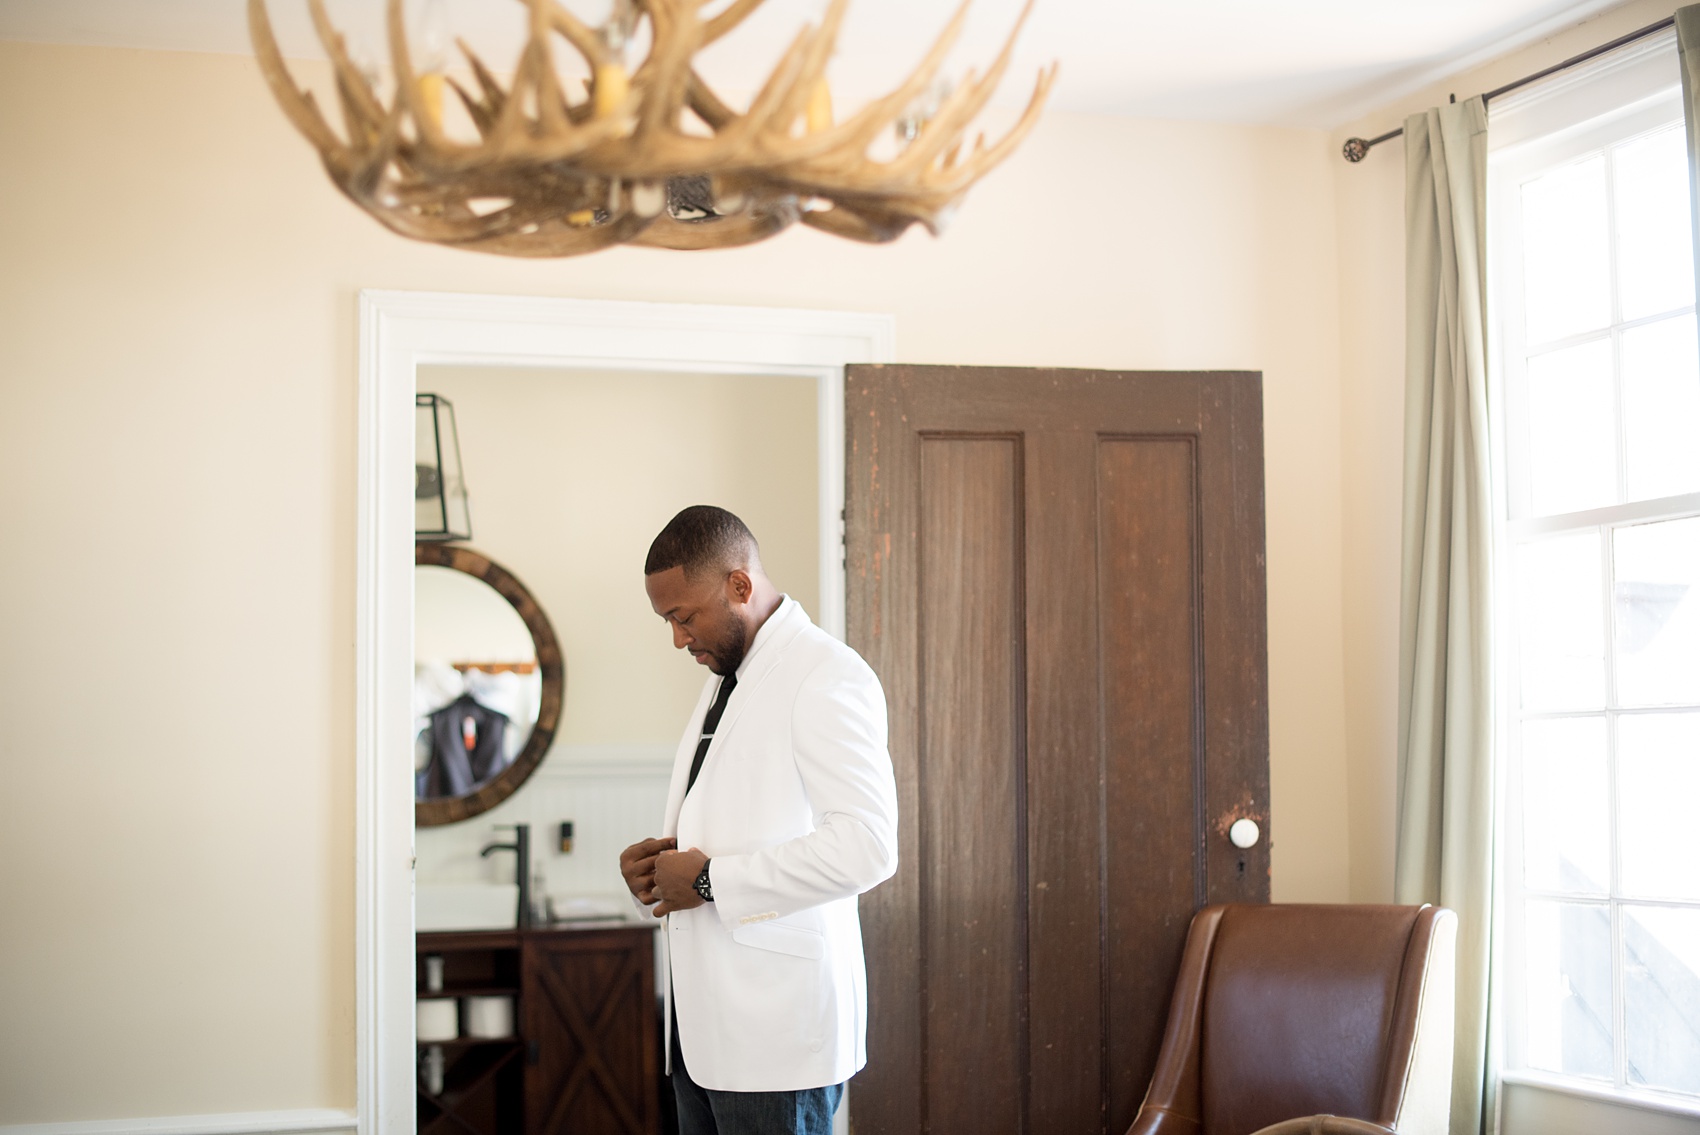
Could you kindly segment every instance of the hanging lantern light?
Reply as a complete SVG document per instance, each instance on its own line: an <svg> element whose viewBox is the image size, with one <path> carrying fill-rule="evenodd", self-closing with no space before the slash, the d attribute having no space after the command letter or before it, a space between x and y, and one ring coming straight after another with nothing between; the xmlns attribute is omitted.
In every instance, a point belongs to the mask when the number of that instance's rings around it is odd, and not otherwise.
<svg viewBox="0 0 1700 1135"><path fill-rule="evenodd" d="M416 396L416 472L415 493L416 515L416 541L462 541L471 539L469 504L458 443L458 435L453 405L439 395L419 392Z"/></svg>

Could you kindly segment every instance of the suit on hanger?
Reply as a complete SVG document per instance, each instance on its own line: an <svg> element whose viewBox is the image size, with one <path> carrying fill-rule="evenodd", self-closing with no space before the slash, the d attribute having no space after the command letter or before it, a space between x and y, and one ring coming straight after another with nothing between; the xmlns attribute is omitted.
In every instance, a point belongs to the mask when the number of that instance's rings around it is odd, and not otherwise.
<svg viewBox="0 0 1700 1135"><path fill-rule="evenodd" d="M432 751L429 763L417 775L416 797L420 799L451 798L466 795L501 770L505 762L504 737L509 720L504 714L484 706L470 694L464 694L428 717ZM470 751L465 743L467 719L472 721L474 743Z"/></svg>

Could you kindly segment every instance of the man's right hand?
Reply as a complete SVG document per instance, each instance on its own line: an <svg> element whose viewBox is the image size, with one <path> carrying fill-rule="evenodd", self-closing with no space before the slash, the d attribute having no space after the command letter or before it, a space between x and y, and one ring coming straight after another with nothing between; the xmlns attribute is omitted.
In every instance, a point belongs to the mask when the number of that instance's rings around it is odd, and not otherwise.
<svg viewBox="0 0 1700 1135"><path fill-rule="evenodd" d="M644 905L651 905L659 899L654 890L656 861L660 851L676 849L676 840L672 838L653 838L644 840L630 846L623 851L620 858L621 871L631 893Z"/></svg>

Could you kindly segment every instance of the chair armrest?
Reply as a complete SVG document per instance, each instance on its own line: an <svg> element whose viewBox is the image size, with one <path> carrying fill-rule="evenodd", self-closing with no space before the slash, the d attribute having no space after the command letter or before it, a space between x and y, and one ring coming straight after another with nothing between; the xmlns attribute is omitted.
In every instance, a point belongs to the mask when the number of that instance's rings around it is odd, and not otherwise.
<svg viewBox="0 0 1700 1135"><path fill-rule="evenodd" d="M1395 1135L1392 1129L1370 1121L1330 1115L1317 1115L1291 1119L1262 1128L1252 1135Z"/></svg>
<svg viewBox="0 0 1700 1135"><path fill-rule="evenodd" d="M1126 1135L1201 1135L1202 1128L1197 1120L1159 1107L1143 1106Z"/></svg>

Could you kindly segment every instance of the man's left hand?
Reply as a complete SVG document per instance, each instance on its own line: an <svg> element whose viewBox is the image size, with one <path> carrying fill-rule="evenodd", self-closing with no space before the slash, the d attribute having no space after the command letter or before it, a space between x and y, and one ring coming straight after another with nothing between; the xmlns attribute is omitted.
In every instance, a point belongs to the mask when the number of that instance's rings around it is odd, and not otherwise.
<svg viewBox="0 0 1700 1135"><path fill-rule="evenodd" d="M660 852L656 861L653 893L661 899L652 910L656 917L704 905L704 901L694 888L694 884L709 858L695 847L685 851L664 850Z"/></svg>

